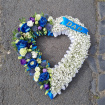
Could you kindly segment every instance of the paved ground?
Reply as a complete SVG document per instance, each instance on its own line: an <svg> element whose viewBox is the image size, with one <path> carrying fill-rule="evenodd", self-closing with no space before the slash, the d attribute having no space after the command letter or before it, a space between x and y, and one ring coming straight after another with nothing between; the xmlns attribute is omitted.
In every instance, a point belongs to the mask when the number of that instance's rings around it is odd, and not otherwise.
<svg viewBox="0 0 105 105"><path fill-rule="evenodd" d="M97 37L96 36L96 23L97 25L96 18L96 5L94 0L26 0L28 1L22 0L2 0L0 4L2 5L1 12L1 27L0 25L1 33L1 46L0 46L2 58L0 62L2 62L2 70L0 70L0 105L92 105L91 98L93 96L90 90L94 93L96 93L93 95L97 96L95 89L94 80L92 83L92 89L91 89L91 85L92 77L96 76L96 74L92 75L92 71L97 72L99 68L97 68L95 60L96 56L94 56L96 52L96 48L99 42L95 40L99 38ZM69 86L61 95L57 97L53 100L50 100L49 97L44 95L44 91L39 89L39 88L28 74L24 72L24 68L20 64L16 53L11 46L10 42L12 41L12 30L16 27L18 27L18 22L19 24L18 18L25 17L26 19L30 16L35 12L40 13L41 11L48 14L53 16L54 18L58 17L62 15L71 15L72 17L79 18L85 25L89 30L89 35L90 33L91 37L92 46L90 50L90 54L89 58L85 62L77 75L69 85ZM39 47L45 56L42 57L48 59L52 66L58 62L62 58L70 43L66 36L62 36L57 38L50 38L46 37L42 39L43 38L39 38L37 43ZM101 104L99 105L103 105L105 104ZM46 47L44 46L49 45ZM101 59L101 57L98 58ZM10 50L10 55L9 53ZM5 54L5 59L4 57Z"/></svg>

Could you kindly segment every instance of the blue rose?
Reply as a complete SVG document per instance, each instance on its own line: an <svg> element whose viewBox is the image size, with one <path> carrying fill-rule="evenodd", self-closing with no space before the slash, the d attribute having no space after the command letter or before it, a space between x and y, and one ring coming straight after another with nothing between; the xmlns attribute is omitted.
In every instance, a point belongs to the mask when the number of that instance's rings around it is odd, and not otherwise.
<svg viewBox="0 0 105 105"><path fill-rule="evenodd" d="M42 82L49 79L49 73L47 72L43 72L45 73L41 73L39 79L40 82Z"/></svg>
<svg viewBox="0 0 105 105"><path fill-rule="evenodd" d="M27 64L28 68L30 69L34 68L38 65L36 60L35 59L31 59Z"/></svg>
<svg viewBox="0 0 105 105"><path fill-rule="evenodd" d="M30 31L30 27L26 25L28 24L26 23L24 24L20 27L20 30L24 33L26 33Z"/></svg>
<svg viewBox="0 0 105 105"><path fill-rule="evenodd" d="M27 47L28 43L27 41L23 40L19 40L19 41L16 45L19 51L21 48Z"/></svg>
<svg viewBox="0 0 105 105"><path fill-rule="evenodd" d="M42 28L43 27L46 25L47 21L48 20L44 17L40 17L42 18L39 20L39 24Z"/></svg>

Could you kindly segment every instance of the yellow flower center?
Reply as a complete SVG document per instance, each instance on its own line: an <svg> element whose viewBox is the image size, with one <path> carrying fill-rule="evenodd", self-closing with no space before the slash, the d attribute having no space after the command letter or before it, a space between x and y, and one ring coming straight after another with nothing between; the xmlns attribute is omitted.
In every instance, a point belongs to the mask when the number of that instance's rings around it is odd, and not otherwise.
<svg viewBox="0 0 105 105"><path fill-rule="evenodd" d="M29 64L33 65L34 63L34 61L33 61Z"/></svg>

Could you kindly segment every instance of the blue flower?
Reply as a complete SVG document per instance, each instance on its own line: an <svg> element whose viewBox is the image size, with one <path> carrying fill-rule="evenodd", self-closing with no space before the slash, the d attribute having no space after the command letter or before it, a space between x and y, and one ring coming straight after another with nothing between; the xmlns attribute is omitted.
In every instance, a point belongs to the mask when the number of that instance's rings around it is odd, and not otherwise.
<svg viewBox="0 0 105 105"><path fill-rule="evenodd" d="M35 24L32 28L32 31L36 32L37 30L37 26Z"/></svg>
<svg viewBox="0 0 105 105"><path fill-rule="evenodd" d="M34 75L35 71L35 69L33 68L29 70L29 75L32 76Z"/></svg>
<svg viewBox="0 0 105 105"><path fill-rule="evenodd" d="M52 27L53 26L49 23L47 23L46 26L45 26L48 31L51 31Z"/></svg>
<svg viewBox="0 0 105 105"><path fill-rule="evenodd" d="M47 20L49 16L48 15L48 14L44 14L44 16Z"/></svg>
<svg viewBox="0 0 105 105"><path fill-rule="evenodd" d="M27 64L27 66L30 68L28 69L34 68L38 65L36 60L35 59L31 59Z"/></svg>
<svg viewBox="0 0 105 105"><path fill-rule="evenodd" d="M42 68L43 67L46 67L47 63L46 59L45 61L44 59L41 63Z"/></svg>
<svg viewBox="0 0 105 105"><path fill-rule="evenodd" d="M20 30L24 33L26 33L30 31L30 27L26 25L28 24L26 23L24 24L20 27Z"/></svg>
<svg viewBox="0 0 105 105"><path fill-rule="evenodd" d="M40 17L42 18L39 20L39 24L42 28L43 27L46 25L47 21L48 20L44 17Z"/></svg>
<svg viewBox="0 0 105 105"><path fill-rule="evenodd" d="M43 72L45 73L41 73L39 79L40 82L42 82L49 79L49 73L47 72Z"/></svg>
<svg viewBox="0 0 105 105"><path fill-rule="evenodd" d="M16 33L15 36L16 38L20 38L21 36L21 34L20 33Z"/></svg>
<svg viewBox="0 0 105 105"><path fill-rule="evenodd" d="M19 40L19 41L16 45L19 51L21 48L27 47L28 43L27 41L23 40Z"/></svg>
<svg viewBox="0 0 105 105"><path fill-rule="evenodd" d="M49 62L48 64L46 60L42 60L41 65L42 67L46 67L47 64L48 66L49 68L50 66Z"/></svg>
<svg viewBox="0 0 105 105"><path fill-rule="evenodd" d="M32 56L33 55L29 52L25 55L25 59L30 59Z"/></svg>

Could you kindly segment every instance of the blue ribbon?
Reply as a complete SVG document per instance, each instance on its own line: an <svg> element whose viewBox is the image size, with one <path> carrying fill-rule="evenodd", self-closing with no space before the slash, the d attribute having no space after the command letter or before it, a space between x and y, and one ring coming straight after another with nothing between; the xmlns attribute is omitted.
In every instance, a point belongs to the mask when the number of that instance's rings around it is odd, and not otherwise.
<svg viewBox="0 0 105 105"><path fill-rule="evenodd" d="M53 99L53 95L50 90L47 94L51 99Z"/></svg>
<svg viewBox="0 0 105 105"><path fill-rule="evenodd" d="M88 29L86 29L86 28L79 25L70 20L65 17L63 17L63 20L60 24L64 25L72 29L73 30L87 34L88 33Z"/></svg>

